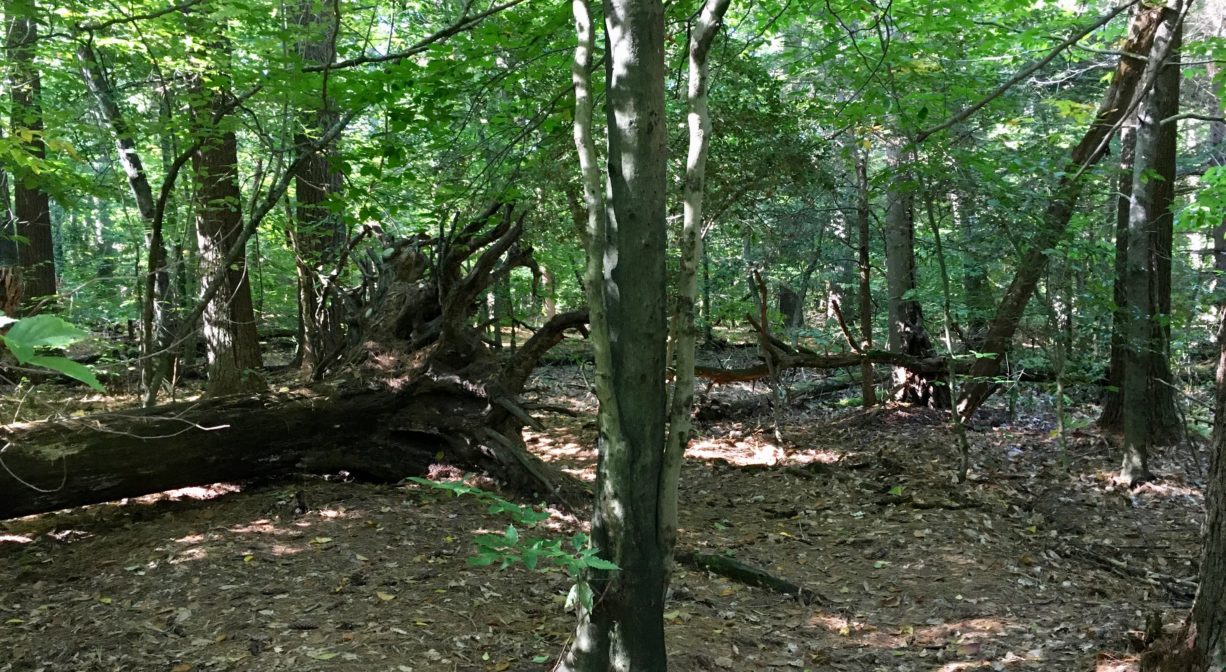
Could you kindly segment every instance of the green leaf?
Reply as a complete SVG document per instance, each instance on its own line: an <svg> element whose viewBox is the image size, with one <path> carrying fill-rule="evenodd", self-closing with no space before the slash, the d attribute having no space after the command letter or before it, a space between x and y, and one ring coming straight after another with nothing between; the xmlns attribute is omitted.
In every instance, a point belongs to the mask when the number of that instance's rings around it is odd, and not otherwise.
<svg viewBox="0 0 1226 672"><path fill-rule="evenodd" d="M585 560L587 566L599 570L612 571L620 569L617 565L593 555L589 557Z"/></svg>
<svg viewBox="0 0 1226 672"><path fill-rule="evenodd" d="M58 372L84 383L96 391L105 392L105 389L92 371L84 365L66 358L55 356L40 356L36 355L27 359L28 363Z"/></svg>
<svg viewBox="0 0 1226 672"><path fill-rule="evenodd" d="M42 347L65 347L83 339L88 334L57 316L44 314L21 319L14 323L4 338L6 344L21 363L29 363L28 356L32 356L35 348Z"/></svg>

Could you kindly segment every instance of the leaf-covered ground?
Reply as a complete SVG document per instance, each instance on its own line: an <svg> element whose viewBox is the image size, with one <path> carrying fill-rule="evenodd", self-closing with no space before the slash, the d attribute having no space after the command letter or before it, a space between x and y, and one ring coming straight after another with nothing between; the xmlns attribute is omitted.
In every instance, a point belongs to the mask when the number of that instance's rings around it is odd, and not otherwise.
<svg viewBox="0 0 1226 672"><path fill-rule="evenodd" d="M866 412L799 395L782 418L782 443L775 441L771 413L749 411L702 423L682 475L684 548L729 555L818 592L823 598L813 605L692 569L678 569L666 613L672 670L916 670L1129 670L1130 630L1140 630L1150 612L1162 610L1169 625L1181 618L1193 592L1203 476L1190 448L1171 449L1156 459L1164 479L1131 491L1110 479L1118 455L1094 432L1075 433L1065 457L1052 437L1049 413L1022 414L1015 422L972 430L975 463L969 484L953 483L956 449L940 414L891 407ZM504 529L508 522L477 501L418 486L385 487L312 479L298 482L202 489L0 523L0 671L187 670L485 671L550 669L568 642L574 619L562 606L571 581L564 573L469 566L474 534ZM550 416L548 432L528 435L531 448L590 478L593 461L591 418ZM589 414L593 406L580 368L547 366L536 381L537 394ZM538 534L567 535L582 528L582 522L556 515ZM732 386L711 392L725 401L750 399L766 390Z"/></svg>

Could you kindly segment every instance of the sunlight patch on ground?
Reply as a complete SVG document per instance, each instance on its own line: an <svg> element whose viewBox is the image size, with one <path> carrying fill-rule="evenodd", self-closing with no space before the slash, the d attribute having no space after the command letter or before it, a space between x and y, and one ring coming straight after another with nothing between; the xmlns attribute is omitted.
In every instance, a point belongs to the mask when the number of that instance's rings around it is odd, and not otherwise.
<svg viewBox="0 0 1226 672"><path fill-rule="evenodd" d="M795 465L800 466L817 463L828 464L836 464L844 459L844 455L840 453L828 450L821 450L816 449L808 450L796 451L789 456L788 462Z"/></svg>
<svg viewBox="0 0 1226 672"><path fill-rule="evenodd" d="M215 483L210 485L174 489L130 499L129 501L146 504L150 504L161 501L202 500L211 500L227 494L241 492L243 487L232 483Z"/></svg>
<svg viewBox="0 0 1226 672"><path fill-rule="evenodd" d="M280 536L287 535L297 535L297 532L279 527L268 519L259 519L245 525L230 527L229 531L236 534L253 534L276 535Z"/></svg>
<svg viewBox="0 0 1226 672"><path fill-rule="evenodd" d="M753 437L748 437L743 440L732 441L727 439L722 440L707 438L693 441L686 452L686 457L706 460L723 460L735 466L766 465L773 466L786 459L783 449L772 443Z"/></svg>
<svg viewBox="0 0 1226 672"><path fill-rule="evenodd" d="M0 544L7 543L14 543L23 544L30 543L34 540L31 536L25 535L16 535L0 534Z"/></svg>
<svg viewBox="0 0 1226 672"><path fill-rule="evenodd" d="M1003 633L1005 629L1004 624L999 620L987 618L979 618L945 623L915 630L915 640L926 645L931 644L941 644L951 637L957 638L960 642L977 641Z"/></svg>
<svg viewBox="0 0 1226 672"><path fill-rule="evenodd" d="M185 549L169 560L170 564L174 565L202 560L209 557L208 549L198 546Z"/></svg>
<svg viewBox="0 0 1226 672"><path fill-rule="evenodd" d="M1106 654L1099 654L1095 667L1095 672L1138 672L1140 668L1136 657L1117 658Z"/></svg>

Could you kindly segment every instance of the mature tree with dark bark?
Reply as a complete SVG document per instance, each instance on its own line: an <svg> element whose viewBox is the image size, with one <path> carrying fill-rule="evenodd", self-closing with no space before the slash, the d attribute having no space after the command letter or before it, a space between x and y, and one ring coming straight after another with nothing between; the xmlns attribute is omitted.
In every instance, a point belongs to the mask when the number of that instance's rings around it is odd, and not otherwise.
<svg viewBox="0 0 1226 672"><path fill-rule="evenodd" d="M1124 283L1124 305L1116 308L1123 313L1123 369L1121 399L1123 407L1124 455L1121 476L1133 482L1152 478L1147 459L1151 446L1172 444L1182 435L1174 398L1174 383L1169 361L1171 289L1171 257L1173 233L1177 124L1162 122L1178 113L1181 72L1179 61L1183 16L1179 11L1166 11L1156 36L1152 54L1167 54L1151 89L1137 108L1135 145L1128 212L1124 275L1116 281Z"/></svg>
<svg viewBox="0 0 1226 672"><path fill-rule="evenodd" d="M265 385L260 369L262 364L243 239L242 196L239 183L237 135L233 126L231 89L228 77L223 71L215 70L190 74L192 130L198 144L192 155L196 217L196 229L202 275L201 292L215 292L205 307L203 318L204 339L208 356L208 381L206 392L212 396L262 390ZM228 48L223 37L205 24L206 16L192 14L190 21L212 53L222 53ZM218 283L216 290L210 290L210 283Z"/></svg>
<svg viewBox="0 0 1226 672"><path fill-rule="evenodd" d="M19 244L18 249L21 272L22 296L20 302L6 301L31 306L56 294L57 285L52 233L50 197L39 171L32 168L29 163L43 160L46 156L42 102L41 76L35 60L35 50L38 39L38 9L34 0L7 0L5 4L6 51L11 113L10 132L20 143L29 160L17 163L12 172L13 214Z"/></svg>
<svg viewBox="0 0 1226 672"><path fill-rule="evenodd" d="M917 183L910 169L912 152L897 146L889 148L889 159L893 172L887 196L885 236L889 349L894 353L923 358L935 356L935 348L925 326L923 311L917 294L915 244L914 203ZM894 367L893 383L897 399L908 403L949 407L948 388L923 377L904 367Z"/></svg>
<svg viewBox="0 0 1226 672"><path fill-rule="evenodd" d="M295 136L295 147L301 158L295 177L295 221L290 229L290 238L295 256L298 281L299 355L303 368L315 371L340 344L342 330L340 311L329 288L335 286L337 263L346 238L346 230L336 205L330 202L341 190L341 174L336 168L336 140L317 149L313 142L339 119L333 98L329 96L327 66L334 61L339 16L335 15L332 4L315 0L302 0L298 10L297 26L303 31L297 48L304 65L326 68L321 72L307 74L311 81L320 83L310 101L299 114L299 128Z"/></svg>

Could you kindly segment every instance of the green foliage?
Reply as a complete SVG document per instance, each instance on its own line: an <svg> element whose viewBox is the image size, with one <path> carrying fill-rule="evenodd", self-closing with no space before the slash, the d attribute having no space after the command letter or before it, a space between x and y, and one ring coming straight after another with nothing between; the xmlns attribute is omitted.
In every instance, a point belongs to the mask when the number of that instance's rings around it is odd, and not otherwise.
<svg viewBox="0 0 1226 672"><path fill-rule="evenodd" d="M471 566L488 566L497 564L503 569L518 563L530 570L541 571L546 564L560 568L575 580L567 599L566 608L570 609L577 605L590 610L592 606L592 591L586 579L589 570L616 571L618 566L599 557L586 534L576 533L568 539L522 536L516 525L531 529L550 516L547 512L531 507L514 504L494 494L460 481L438 482L418 477L408 477L408 481L434 489L450 492L456 496L470 496L488 504L487 512L508 516L514 522L500 534L480 534L473 539L478 552L467 560Z"/></svg>
<svg viewBox="0 0 1226 672"><path fill-rule="evenodd" d="M11 321L6 334L2 338L5 345L19 363L32 365L63 374L86 384L97 391L105 391L93 372L87 367L64 357L38 354L40 350L51 348L63 348L87 338L86 333L58 316L42 314Z"/></svg>

